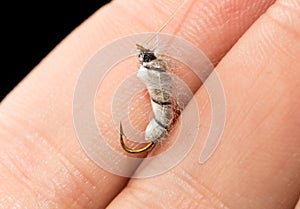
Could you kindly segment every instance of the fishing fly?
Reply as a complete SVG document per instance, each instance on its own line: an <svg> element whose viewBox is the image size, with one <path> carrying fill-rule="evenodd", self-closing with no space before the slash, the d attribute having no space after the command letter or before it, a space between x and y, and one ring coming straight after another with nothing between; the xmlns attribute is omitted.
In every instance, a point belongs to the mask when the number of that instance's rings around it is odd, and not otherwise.
<svg viewBox="0 0 300 209"><path fill-rule="evenodd" d="M120 142L123 149L129 153L140 153L152 149L156 143L167 136L173 125L180 113L176 99L173 94L175 87L174 82L173 84L171 73L168 72L166 60L161 56L156 54L154 50L148 49L142 45L136 44L136 48L138 51L138 58L140 65L137 75L145 85L149 94L153 113L154 116L147 126L145 132L145 140L149 142L144 147L137 149L128 147L124 141L125 136L121 121L120 124ZM161 27L156 33L157 34L161 32L169 23L187 0L184 0L176 9L171 16ZM145 43L150 41L155 37L153 36Z"/></svg>

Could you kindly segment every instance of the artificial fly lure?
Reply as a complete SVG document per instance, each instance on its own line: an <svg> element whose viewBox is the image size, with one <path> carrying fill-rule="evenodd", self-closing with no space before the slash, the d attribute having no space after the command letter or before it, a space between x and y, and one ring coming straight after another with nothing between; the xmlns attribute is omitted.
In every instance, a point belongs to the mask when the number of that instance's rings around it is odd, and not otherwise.
<svg viewBox="0 0 300 209"><path fill-rule="evenodd" d="M145 84L149 93L153 112L154 114L154 119L151 120L146 129L145 134L145 139L150 142L144 147L139 149L133 149L128 147L124 142L123 138L124 134L121 122L120 124L120 141L122 146L124 150L130 153L139 153L147 150L153 147L157 141L166 136L178 115L178 110L176 100L173 96L173 91L174 87L170 73L167 72L167 68L164 60L157 57L153 51L145 48L141 45L137 45L137 49L139 50L139 61L141 65L137 75Z"/></svg>
<svg viewBox="0 0 300 209"><path fill-rule="evenodd" d="M167 136L173 124L178 117L180 113L175 97L173 96L174 86L171 75L167 70L166 60L155 54L154 50L151 50L143 47L142 45L136 44L136 47L139 53L138 55L138 59L140 63L140 67L137 75L143 82L145 84L150 96L151 104L154 115L154 118L150 122L147 127L145 133L145 140L149 142L144 147L137 149L128 147L125 143L124 140L125 135L122 127L122 123L120 121L120 142L122 147L126 152L131 153L140 153L149 150L154 147L157 142L163 138ZM163 25L156 33L157 34L161 32L175 16L176 12L177 13L187 0L184 0L177 8L172 15ZM152 36L148 41L152 39Z"/></svg>

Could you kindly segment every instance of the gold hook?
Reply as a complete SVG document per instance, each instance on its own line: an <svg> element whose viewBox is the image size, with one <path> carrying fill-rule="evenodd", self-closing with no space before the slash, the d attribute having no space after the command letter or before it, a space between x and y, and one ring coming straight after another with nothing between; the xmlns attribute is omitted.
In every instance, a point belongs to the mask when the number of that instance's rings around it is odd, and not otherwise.
<svg viewBox="0 0 300 209"><path fill-rule="evenodd" d="M140 153L148 150L154 146L155 144L155 142L151 142L146 145L146 146L139 149L130 148L126 145L124 141L123 136L125 137L125 135L123 131L122 124L120 121L120 142L122 147L126 152L131 153Z"/></svg>

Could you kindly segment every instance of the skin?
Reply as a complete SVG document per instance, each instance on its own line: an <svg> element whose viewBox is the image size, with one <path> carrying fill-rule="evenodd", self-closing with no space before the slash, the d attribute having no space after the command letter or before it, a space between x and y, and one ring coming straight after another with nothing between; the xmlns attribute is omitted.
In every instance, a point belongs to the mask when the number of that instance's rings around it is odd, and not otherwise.
<svg viewBox="0 0 300 209"><path fill-rule="evenodd" d="M300 194L300 111L299 107L300 49L300 0L268 1L207 1L203 0L191 1L187 4L185 14L169 23L177 27L166 28L165 32L175 34L189 40L203 51L215 65L223 84L227 103L227 112L226 123L221 143L211 159L201 166L197 163L199 154L209 128L211 113L208 95L200 83L191 76L190 85L194 90L201 117L200 129L194 147L185 159L176 167L162 175L141 180L130 179L114 175L100 168L85 155L77 140L73 124L72 109L72 101L75 85L82 68L90 57L102 47L119 37L145 31L154 31L167 19L178 4L176 0L158 1L118 0L102 8L76 29L47 56L0 104L0 205L4 208L162 208L259 208L269 209L295 208ZM118 142L118 133L109 122L106 128L103 122L110 121L111 116L96 110L98 124L103 130L109 144L121 152ZM109 88L109 81L121 81L129 71L123 69L109 75L107 84L103 83L103 93L99 92L96 103L111 98L112 93ZM132 113L132 120L145 128L146 122L138 117L138 113ZM144 18L144 7L156 19ZM103 105L103 110L109 110L110 105ZM147 104L147 96L142 101Z"/></svg>

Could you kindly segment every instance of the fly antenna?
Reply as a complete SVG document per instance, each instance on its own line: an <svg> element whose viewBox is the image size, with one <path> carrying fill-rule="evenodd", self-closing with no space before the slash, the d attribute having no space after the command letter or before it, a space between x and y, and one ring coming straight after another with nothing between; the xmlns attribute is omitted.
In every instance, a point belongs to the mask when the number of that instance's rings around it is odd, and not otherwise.
<svg viewBox="0 0 300 209"><path fill-rule="evenodd" d="M148 43L154 39L157 34L158 34L165 29L168 24L173 20L176 15L185 4L188 0L182 0L182 1L177 7L173 13L171 15L164 23L155 33L154 35L153 35L148 39L144 41L142 45L146 45L144 44Z"/></svg>

